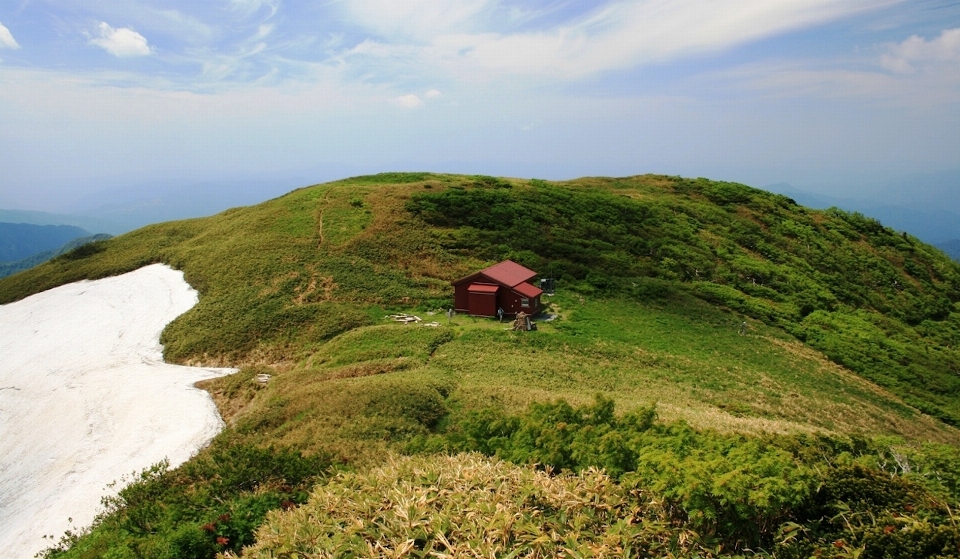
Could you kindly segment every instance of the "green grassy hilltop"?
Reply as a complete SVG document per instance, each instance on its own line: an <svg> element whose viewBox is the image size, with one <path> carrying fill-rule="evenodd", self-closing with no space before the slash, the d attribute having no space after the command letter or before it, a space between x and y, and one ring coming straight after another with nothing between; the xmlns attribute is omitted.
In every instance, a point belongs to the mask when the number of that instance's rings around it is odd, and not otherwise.
<svg viewBox="0 0 960 559"><path fill-rule="evenodd" d="M181 270L200 294L200 304L167 327L162 338L169 362L242 367L236 375L206 382L229 428L194 460L172 472L156 467L113 501L90 533L69 538L49 555L69 557L207 557L250 547L250 556L509 556L725 556L731 555L907 557L960 556L953 512L960 499L960 352L960 266L941 252L860 214L805 209L785 197L730 183L657 176L558 182L419 173L387 173L307 187L270 201L201 219L158 224L84 247L0 282L0 304L68 282L114 275L160 261ZM495 321L442 315L453 299L449 281L507 257L558 280L557 296L544 298L555 319L528 333L511 333ZM504 479L500 505L460 494L447 508L434 509L426 495L467 490L446 480L477 471L476 488ZM441 323L435 327L396 324L384 316L402 310ZM490 530L463 528L464 518L484 518ZM376 516L386 509L406 510L405 522ZM334 516L332 502L353 511L353 517ZM385 495L386 487L408 487L407 493ZM265 371L273 376L264 386L253 379ZM510 509L517 526L496 515Z"/></svg>

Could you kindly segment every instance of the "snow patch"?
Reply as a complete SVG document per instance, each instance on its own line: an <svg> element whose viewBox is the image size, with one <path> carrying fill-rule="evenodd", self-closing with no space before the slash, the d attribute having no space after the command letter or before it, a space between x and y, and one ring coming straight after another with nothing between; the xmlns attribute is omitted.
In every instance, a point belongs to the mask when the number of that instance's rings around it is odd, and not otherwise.
<svg viewBox="0 0 960 559"><path fill-rule="evenodd" d="M159 337L165 325L197 304L198 294L185 282L182 273L158 263L118 277L69 284L0 307L0 558L28 558L59 540L65 530L87 527L100 509L100 498L119 490L106 485L167 458L172 468L182 463L210 441L224 425L209 394L192 386L198 381L228 374L232 369L195 368L164 364Z"/></svg>

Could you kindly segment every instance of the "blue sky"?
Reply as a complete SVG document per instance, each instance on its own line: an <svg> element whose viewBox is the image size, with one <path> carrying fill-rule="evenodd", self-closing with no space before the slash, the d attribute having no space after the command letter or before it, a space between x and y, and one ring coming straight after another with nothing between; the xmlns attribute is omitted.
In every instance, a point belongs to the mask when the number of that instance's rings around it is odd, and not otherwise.
<svg viewBox="0 0 960 559"><path fill-rule="evenodd" d="M937 0L739 0L537 1L495 0L336 0L298 3L281 0L8 0L0 5L0 207L61 211L95 190L167 179L198 181L247 179L312 182L367 172L414 169L548 178L661 173L735 180L758 186L784 181L837 194L890 177L960 168L960 2Z"/></svg>

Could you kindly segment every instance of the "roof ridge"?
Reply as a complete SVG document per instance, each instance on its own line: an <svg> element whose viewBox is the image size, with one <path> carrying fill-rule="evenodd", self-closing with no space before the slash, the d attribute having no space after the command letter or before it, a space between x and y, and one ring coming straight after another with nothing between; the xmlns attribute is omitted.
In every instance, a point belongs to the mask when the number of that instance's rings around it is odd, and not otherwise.
<svg viewBox="0 0 960 559"><path fill-rule="evenodd" d="M507 259L484 269L480 271L480 273L496 281L512 288L536 276L538 273L511 260Z"/></svg>

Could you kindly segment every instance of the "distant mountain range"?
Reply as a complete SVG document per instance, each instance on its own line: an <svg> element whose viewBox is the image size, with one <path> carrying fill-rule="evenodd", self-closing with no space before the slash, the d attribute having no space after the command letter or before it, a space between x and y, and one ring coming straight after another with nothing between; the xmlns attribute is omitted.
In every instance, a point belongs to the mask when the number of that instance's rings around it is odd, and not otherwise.
<svg viewBox="0 0 960 559"><path fill-rule="evenodd" d="M84 230L84 235L88 235L92 232L118 234L122 232L117 224L94 217L72 214L64 214L36 211L0 209L0 223L40 225L68 225Z"/></svg>
<svg viewBox="0 0 960 559"><path fill-rule="evenodd" d="M892 185L882 188L879 195L869 198L840 197L805 191L786 183L766 185L763 189L788 196L801 205L817 209L835 207L848 211L855 211L876 219L887 226L900 231L905 231L926 242L939 248L956 260L960 260L960 214L950 208L960 207L960 173L944 173L924 182L922 177L894 189Z"/></svg>
<svg viewBox="0 0 960 559"><path fill-rule="evenodd" d="M955 260L960 261L960 238L952 240L934 245L948 255Z"/></svg>
<svg viewBox="0 0 960 559"><path fill-rule="evenodd" d="M180 181L160 181L107 189L92 194L74 206L73 213L54 213L35 211L0 209L0 278L32 267L88 242L111 237L154 223L208 216L233 207L254 204L287 192L292 188L288 181L269 182L248 180L195 183Z"/></svg>
<svg viewBox="0 0 960 559"><path fill-rule="evenodd" d="M0 222L40 225L71 225L91 232L118 235L154 223L209 216L230 208L255 204L285 193L308 182L300 178L295 182L291 180L272 181L253 180L194 182L178 180L160 181L107 188L87 195L82 199L72 204L62 213L0 209Z"/></svg>
<svg viewBox="0 0 960 559"><path fill-rule="evenodd" d="M846 198L802 191L786 183L764 186L766 190L786 195L802 205L816 209L836 207L849 211L855 211L879 220L885 225L901 231L905 231L928 243L937 244L960 238L960 215L947 209L920 209L912 205L876 201L869 199Z"/></svg>
<svg viewBox="0 0 960 559"><path fill-rule="evenodd" d="M91 219L107 225L103 231L119 234L154 223L209 216L234 207L252 205L283 194L298 186L302 186L305 182L242 180L194 183L185 181L160 181L107 189L91 194L81 203L76 205L72 215L86 219Z"/></svg>
<svg viewBox="0 0 960 559"><path fill-rule="evenodd" d="M89 243L109 239L113 235L105 234L96 234L75 239L58 248L37 253L17 261L11 262L0 262L0 278L8 276L31 268Z"/></svg>
<svg viewBox="0 0 960 559"><path fill-rule="evenodd" d="M0 222L0 262L9 262L23 259L38 253L59 248L68 242L81 237L91 236L90 232L81 228L69 225L40 225L21 223L6 223Z"/></svg>
<svg viewBox="0 0 960 559"><path fill-rule="evenodd" d="M0 210L0 218L27 219L50 223L39 224L18 222L16 223L0 222L0 278L8 276L33 267L90 242L108 239L113 235L104 233L92 234L86 229L73 225L58 223L61 219L96 226L96 220L72 220L70 216L60 216L38 212Z"/></svg>

